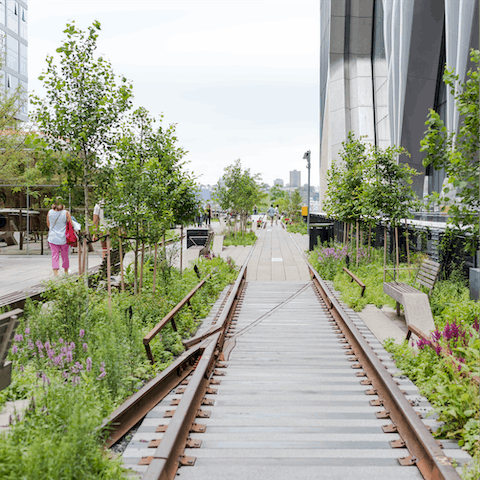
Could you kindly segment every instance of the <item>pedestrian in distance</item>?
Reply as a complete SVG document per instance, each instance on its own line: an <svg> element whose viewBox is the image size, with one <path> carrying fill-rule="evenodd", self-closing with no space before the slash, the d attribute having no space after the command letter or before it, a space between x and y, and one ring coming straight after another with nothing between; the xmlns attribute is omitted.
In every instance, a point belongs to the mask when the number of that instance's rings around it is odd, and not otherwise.
<svg viewBox="0 0 480 480"><path fill-rule="evenodd" d="M270 218L271 222L271 226L273 226L273 221L275 214L275 210L273 206L273 204L272 203L267 212L267 213Z"/></svg>
<svg viewBox="0 0 480 480"><path fill-rule="evenodd" d="M205 214L205 221L206 225L211 225L212 210L210 204L208 204L206 205Z"/></svg>
<svg viewBox="0 0 480 480"><path fill-rule="evenodd" d="M54 275L58 276L59 271L60 255L62 259L62 266L66 274L68 274L69 264L69 245L67 244L66 233L66 228L67 222L71 222L71 214L66 210L61 197L56 197L55 201L52 206L47 215L47 225L49 229L49 233L47 238L52 252L52 267Z"/></svg>
<svg viewBox="0 0 480 480"><path fill-rule="evenodd" d="M279 205L277 204L275 208L275 224L278 224L279 214Z"/></svg>
<svg viewBox="0 0 480 480"><path fill-rule="evenodd" d="M256 203L253 208L253 214L256 215L258 214L258 209L256 205Z"/></svg>

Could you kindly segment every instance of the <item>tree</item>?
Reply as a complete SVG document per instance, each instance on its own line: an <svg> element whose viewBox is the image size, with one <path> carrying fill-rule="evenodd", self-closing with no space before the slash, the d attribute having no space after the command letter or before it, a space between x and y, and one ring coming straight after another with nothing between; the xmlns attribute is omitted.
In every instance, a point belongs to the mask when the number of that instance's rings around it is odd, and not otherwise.
<svg viewBox="0 0 480 480"><path fill-rule="evenodd" d="M89 184L94 183L102 162L109 158L123 115L131 106L132 87L125 77L117 79L109 62L100 56L96 58L95 54L100 23L95 20L87 32L77 29L73 21L64 31L67 37L57 51L60 57L58 67L54 62L53 56L47 57L47 68L39 78L44 84L47 96L43 99L36 95L32 95L33 112L31 117L37 122L41 135L33 142L37 147L53 152L62 152L61 163L55 162L55 167L65 171L71 184L80 178L84 191L85 215L85 228L88 235Z"/></svg>
<svg viewBox="0 0 480 480"><path fill-rule="evenodd" d="M174 126L163 129L161 125L157 128L155 119L150 116L146 109L140 107L130 115L122 129L122 134L115 148L116 160L103 169L102 194L107 206L112 222L135 241L134 290L138 293L138 252L140 243L149 243L157 245L171 223L187 212L195 200L195 190L193 182L186 172L182 171L181 159L185 153L181 148L175 146L176 139Z"/></svg>
<svg viewBox="0 0 480 480"><path fill-rule="evenodd" d="M471 49L471 60L476 66L468 71L466 83L459 83L459 76L454 74L454 69L446 68L443 79L455 97L457 109L462 119L459 133L448 132L438 113L430 109L426 122L427 130L424 137L421 141L421 150L427 154L423 162L424 166L432 165L437 169L444 168L449 181L441 193L435 191L430 198L431 203L443 206L449 203L449 222L456 229L467 235L467 246L472 254L478 249L480 222L479 214L480 210L480 174L479 151L480 144L479 133L479 71L480 51Z"/></svg>
<svg viewBox="0 0 480 480"><path fill-rule="evenodd" d="M220 205L222 209L231 211L235 216L239 214L241 218L241 228L245 233L246 229L246 221L252 210L255 204L260 203L265 194L262 190L261 180L261 176L257 174L252 175L249 169L242 170L241 161L240 158L231 165L225 168L221 181L216 185L213 194L214 198Z"/></svg>

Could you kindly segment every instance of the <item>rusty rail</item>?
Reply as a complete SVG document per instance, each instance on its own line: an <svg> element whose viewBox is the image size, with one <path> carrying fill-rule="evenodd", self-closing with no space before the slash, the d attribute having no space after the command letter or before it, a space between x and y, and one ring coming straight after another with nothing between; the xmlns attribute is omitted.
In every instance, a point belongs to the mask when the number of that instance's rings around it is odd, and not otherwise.
<svg viewBox="0 0 480 480"><path fill-rule="evenodd" d="M418 337L427 340L431 342L433 348L436 349L439 345L439 344L431 340L431 337L423 332L419 329L413 325L408 325L408 331L406 337L407 342L410 338L412 333ZM460 374L461 376L470 378L473 381L478 385L480 385L480 377L474 375L470 372L465 371L461 371ZM440 353L444 358L449 359L457 365L460 365L456 363L450 352L443 347L439 347L441 348Z"/></svg>
<svg viewBox="0 0 480 480"><path fill-rule="evenodd" d="M202 356L189 380L188 384L181 398L163 437L153 456L143 459L145 463L149 465L147 470L143 476L143 480L173 480L176 476L179 465L190 466L194 465L195 457L188 457L183 454L188 438L188 434L193 427L196 416L208 416L209 413L199 409L210 382L210 378L217 361L223 358L222 350L227 332L241 293L246 281L246 266L251 255L250 253L236 280L232 290L218 321L218 327L213 327L206 334L193 339L197 345L204 345ZM186 350L189 352L200 347L191 345L192 350Z"/></svg>
<svg viewBox="0 0 480 480"><path fill-rule="evenodd" d="M147 356L152 364L156 363L151 352L150 343L168 323L171 323L173 329L176 333L177 329L174 318L183 307L187 304L190 306L190 301L197 291L201 289L216 270L216 269L208 275L187 294L165 317L144 337L143 342Z"/></svg>
<svg viewBox="0 0 480 480"><path fill-rule="evenodd" d="M330 291L328 287L309 262L305 258L314 284L322 297L329 299L326 303L342 334L348 341L360 366L364 371L372 385L372 390L379 396L388 416L394 422L389 426L392 431L398 431L402 440L409 452L410 456L398 460L403 465L416 465L425 479L446 480L460 479L449 458L444 455L443 451L432 436L407 399L358 329L345 312L340 304Z"/></svg>

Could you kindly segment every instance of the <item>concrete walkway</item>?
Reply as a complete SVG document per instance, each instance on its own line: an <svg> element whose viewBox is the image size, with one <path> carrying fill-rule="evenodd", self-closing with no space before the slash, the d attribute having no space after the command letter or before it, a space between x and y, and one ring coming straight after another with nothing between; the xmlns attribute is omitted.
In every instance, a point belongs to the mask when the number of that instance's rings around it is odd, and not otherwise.
<svg viewBox="0 0 480 480"><path fill-rule="evenodd" d="M279 224L268 225L263 229L258 231L258 238L248 265L247 274L247 281L309 281L310 279L307 266L303 259L302 254L290 235L279 222Z"/></svg>

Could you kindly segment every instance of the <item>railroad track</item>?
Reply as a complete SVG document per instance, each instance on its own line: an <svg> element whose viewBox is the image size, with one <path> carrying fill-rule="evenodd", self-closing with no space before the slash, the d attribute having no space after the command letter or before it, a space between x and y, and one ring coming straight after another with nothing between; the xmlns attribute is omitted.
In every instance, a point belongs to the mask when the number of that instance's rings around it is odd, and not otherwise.
<svg viewBox="0 0 480 480"><path fill-rule="evenodd" d="M308 478L407 479L460 479L450 460L452 442L446 442L444 451L428 430L436 421L422 419L411 404L423 401L412 384L404 381L401 389L382 361L382 346L371 338L368 344L363 328L345 310L325 283L310 265L312 282L246 282L246 261L216 322L207 332L185 343L189 349L166 370L115 411L103 427L110 432L109 445L114 444L146 415L144 426L139 429L126 453L138 457L137 470L144 480L179 478L184 479Z"/></svg>

